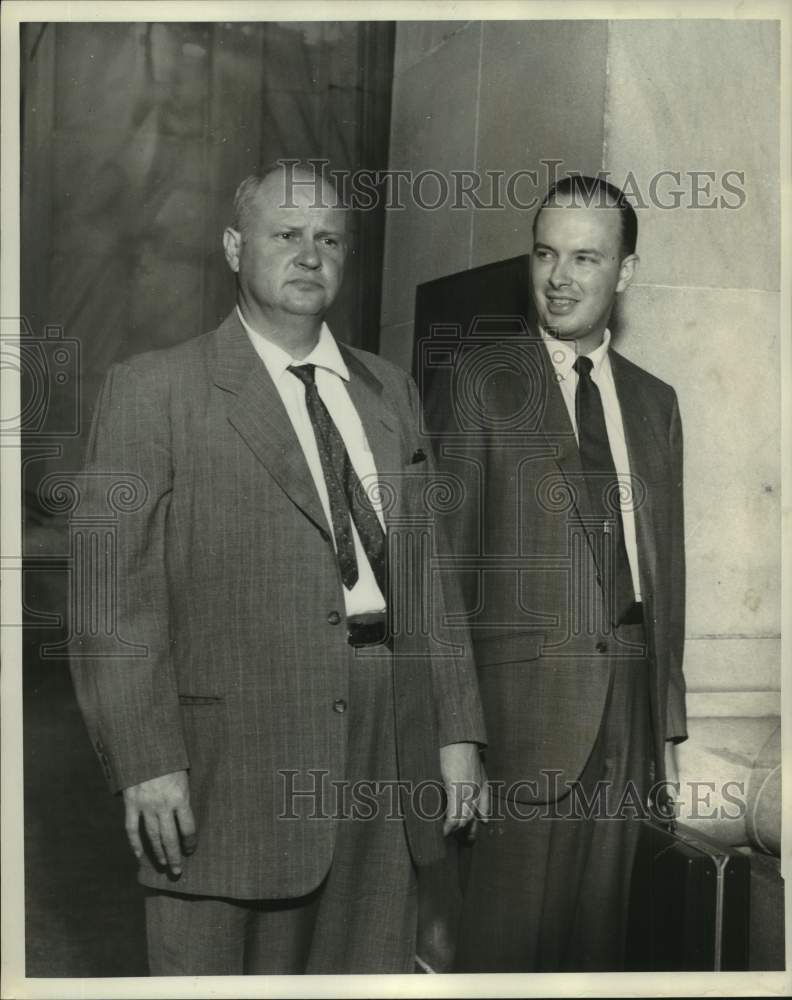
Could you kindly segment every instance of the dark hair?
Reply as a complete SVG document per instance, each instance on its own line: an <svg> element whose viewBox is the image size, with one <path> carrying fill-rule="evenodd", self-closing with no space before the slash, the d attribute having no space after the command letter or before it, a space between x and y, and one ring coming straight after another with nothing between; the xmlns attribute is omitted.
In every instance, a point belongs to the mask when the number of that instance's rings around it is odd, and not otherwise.
<svg viewBox="0 0 792 1000"><path fill-rule="evenodd" d="M637 244L638 224L635 211L622 190L600 177L591 177L578 174L572 174L562 178L549 189L540 206L533 220L533 232L535 237L537 221L542 210L560 196L572 196L573 204L588 207L595 203L598 207L617 207L620 211L621 233L621 250L622 258L635 253Z"/></svg>

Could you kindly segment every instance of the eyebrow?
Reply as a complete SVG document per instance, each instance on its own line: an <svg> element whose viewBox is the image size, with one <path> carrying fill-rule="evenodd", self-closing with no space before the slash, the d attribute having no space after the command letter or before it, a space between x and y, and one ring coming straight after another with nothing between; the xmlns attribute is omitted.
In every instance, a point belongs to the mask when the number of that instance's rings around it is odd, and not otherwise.
<svg viewBox="0 0 792 1000"><path fill-rule="evenodd" d="M287 223L280 223L276 221L273 223L272 228L277 231L303 232L306 226L299 226ZM341 230L326 229L317 231L316 236L333 236L342 237L347 234Z"/></svg>
<svg viewBox="0 0 792 1000"><path fill-rule="evenodd" d="M570 252L577 254L588 254L600 257L607 256L601 251L594 248L576 248ZM534 249L546 249L556 253L556 251L554 247L541 241L534 242Z"/></svg>

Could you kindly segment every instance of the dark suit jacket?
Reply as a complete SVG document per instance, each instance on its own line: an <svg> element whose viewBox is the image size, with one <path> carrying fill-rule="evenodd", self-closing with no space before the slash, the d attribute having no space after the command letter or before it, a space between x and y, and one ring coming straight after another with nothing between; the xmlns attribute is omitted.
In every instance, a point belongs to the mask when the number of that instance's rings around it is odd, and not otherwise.
<svg viewBox="0 0 792 1000"><path fill-rule="evenodd" d="M610 620L597 579L598 568L584 529L592 516L574 432L544 344L536 335L512 340L494 362L491 345L482 350L479 373L472 353L446 384L444 400L428 401L441 470L462 480L465 502L453 513L452 550L461 575L464 604L458 619L470 625L490 745L487 751L488 777L509 787L518 782L537 782L539 794L526 787L515 792L518 800L533 801L556 797L541 772L560 770L558 788L580 776L600 727L608 687L608 654L613 654L615 638L602 623ZM685 594L681 424L674 390L612 350L610 358L622 414L636 498L636 531L651 670L651 711L657 780L664 776L664 741L687 737L682 666Z"/></svg>
<svg viewBox="0 0 792 1000"><path fill-rule="evenodd" d="M102 635L96 633L72 667L79 702L111 788L117 790L167 772L189 768L191 797L199 830L199 846L175 884L149 866L140 875L145 884L187 892L243 898L294 897L316 888L332 863L335 803L315 802L318 813L328 807L331 819L279 819L285 808L283 770L295 789L317 788L345 778L346 716L333 708L348 696L348 659L342 587L327 522L302 452L279 395L234 313L215 331L167 350L142 355L111 368L98 402L87 461L88 493L82 510L105 510L106 471L137 474L144 483L142 501L117 514L117 633L128 642L146 646L146 655L130 659L102 655ZM414 783L439 778L438 747L461 740L485 741L470 650L440 657L420 629L396 634L392 666L400 779ZM423 496L433 469L421 456L417 393L410 378L394 365L364 351L341 348L352 377L348 387L390 498L388 525L426 524ZM420 821L405 798L407 836L415 863L431 862L443 852L440 822ZM393 587L390 609L400 616L402 590L416 596L417 577L410 587ZM392 580L403 574L397 554L391 561ZM439 622L443 611L441 594L436 609Z"/></svg>

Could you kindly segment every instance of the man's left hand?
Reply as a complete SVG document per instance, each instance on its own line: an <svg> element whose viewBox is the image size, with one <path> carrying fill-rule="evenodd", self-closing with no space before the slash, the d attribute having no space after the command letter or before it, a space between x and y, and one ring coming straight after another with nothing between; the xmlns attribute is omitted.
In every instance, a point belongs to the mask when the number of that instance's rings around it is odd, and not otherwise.
<svg viewBox="0 0 792 1000"><path fill-rule="evenodd" d="M489 790L484 769L480 759L478 744L462 742L440 747L440 767L447 798L446 814L443 829L444 835L460 829L479 818L486 823L490 811Z"/></svg>

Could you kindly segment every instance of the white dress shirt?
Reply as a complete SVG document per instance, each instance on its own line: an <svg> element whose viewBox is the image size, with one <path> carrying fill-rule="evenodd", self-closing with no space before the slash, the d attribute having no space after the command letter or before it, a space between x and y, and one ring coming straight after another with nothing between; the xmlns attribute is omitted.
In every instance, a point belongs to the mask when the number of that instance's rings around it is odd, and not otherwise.
<svg viewBox="0 0 792 1000"><path fill-rule="evenodd" d="M250 327L237 306L239 318L254 348L264 364L283 402L303 452L329 526L329 532L335 546L330 505L319 453L305 398L305 387L298 377L287 370L290 365L315 364L315 383L319 394L343 440L355 472L365 488L384 531L385 524L377 489L377 468L358 413L344 385L350 380L349 372L337 345L327 325L323 323L317 344L307 357L297 360ZM345 609L348 616L384 610L386 602L375 578L354 522L350 517L359 577L353 588L344 588Z"/></svg>
<svg viewBox="0 0 792 1000"><path fill-rule="evenodd" d="M588 355L593 365L591 376L600 393L609 443L618 480L630 497L634 497L629 460L621 411L612 372L608 351L611 339L610 331L606 329L601 345ZM579 377L573 367L578 355L573 342L562 341L551 336L541 329L541 335L549 354L577 440L578 434L575 410L575 397ZM624 539L636 600L641 601L634 504L629 500L621 505Z"/></svg>

